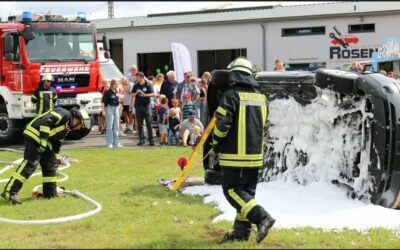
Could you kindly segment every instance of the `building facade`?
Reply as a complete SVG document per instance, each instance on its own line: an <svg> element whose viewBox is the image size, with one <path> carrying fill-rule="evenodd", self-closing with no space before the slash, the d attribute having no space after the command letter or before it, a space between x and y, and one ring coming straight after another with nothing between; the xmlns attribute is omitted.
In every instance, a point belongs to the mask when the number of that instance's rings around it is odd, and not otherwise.
<svg viewBox="0 0 400 250"><path fill-rule="evenodd" d="M140 17L119 18L108 20L92 20L99 34L106 34L109 40L112 57L122 72L127 73L130 65L135 64L148 75L160 72L164 73L173 67L171 48L171 43L178 42L186 45L190 53L193 71L198 77L206 70L223 69L235 58L240 55L248 57L258 70L273 70L275 59L281 59L289 69L313 69L321 67L348 69L353 61L370 61L373 53L382 50L382 44L389 38L400 38L400 26L394 25L400 21L400 2L340 2L305 5L287 6L272 6L204 11L163 14L157 14ZM398 70L398 60L380 64L387 70Z"/></svg>

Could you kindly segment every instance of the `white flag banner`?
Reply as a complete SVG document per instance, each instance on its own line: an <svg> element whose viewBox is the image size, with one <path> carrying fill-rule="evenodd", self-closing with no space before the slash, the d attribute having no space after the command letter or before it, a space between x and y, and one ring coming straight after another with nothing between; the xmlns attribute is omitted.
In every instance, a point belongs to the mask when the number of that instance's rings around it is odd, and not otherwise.
<svg viewBox="0 0 400 250"><path fill-rule="evenodd" d="M176 74L177 79L176 79L178 83L183 81L185 72L192 71L192 66L189 52L186 46L180 43L173 42L171 44L173 59L174 70Z"/></svg>

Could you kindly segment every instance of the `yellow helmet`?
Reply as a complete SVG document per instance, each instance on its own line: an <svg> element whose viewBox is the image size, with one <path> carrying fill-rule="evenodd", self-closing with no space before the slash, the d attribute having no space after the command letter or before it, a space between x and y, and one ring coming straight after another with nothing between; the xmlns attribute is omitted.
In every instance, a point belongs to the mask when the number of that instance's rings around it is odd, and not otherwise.
<svg viewBox="0 0 400 250"><path fill-rule="evenodd" d="M244 57L238 57L228 65L227 69L233 71L241 71L251 75L252 73L252 63Z"/></svg>

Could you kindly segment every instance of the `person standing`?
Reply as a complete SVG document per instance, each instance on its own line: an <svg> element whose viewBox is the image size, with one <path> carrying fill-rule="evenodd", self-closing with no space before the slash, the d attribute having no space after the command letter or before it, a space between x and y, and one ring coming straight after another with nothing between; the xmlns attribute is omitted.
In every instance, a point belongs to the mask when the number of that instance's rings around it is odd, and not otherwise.
<svg viewBox="0 0 400 250"><path fill-rule="evenodd" d="M106 115L104 111L102 110L99 115L100 117L99 133L100 131L102 135L103 134L104 134L106 130ZM108 83L106 79L103 79L102 81L102 85L100 91L103 97L105 93L109 88Z"/></svg>
<svg viewBox="0 0 400 250"><path fill-rule="evenodd" d="M24 159L10 178L0 196L7 200L13 204L21 204L18 194L23 185L35 171L40 162L43 179L43 197L48 199L53 198L58 196L57 191L57 163L56 154L60 153L61 145L61 140L65 138L69 131L74 131L79 130L84 127L90 128L90 118L86 111L73 109L71 111L58 107L36 117L27 125L23 132L25 149L24 150Z"/></svg>
<svg viewBox="0 0 400 250"><path fill-rule="evenodd" d="M136 74L138 71L138 70L137 66L133 64L133 66L132 64L129 70L131 72L127 74L127 78L129 82L130 82L134 85L136 82Z"/></svg>
<svg viewBox="0 0 400 250"><path fill-rule="evenodd" d="M192 73L193 72L189 71L184 73L184 78L183 82L179 83L176 88L175 94L175 98L179 100L180 102L181 107L186 99L184 99L185 93L190 93L191 97L191 101L195 102L198 98L200 92L195 81L196 80L192 81Z"/></svg>
<svg viewBox="0 0 400 250"><path fill-rule="evenodd" d="M147 129L149 144L150 146L154 146L152 126L151 107L150 97L157 97L157 95L154 91L152 84L145 80L145 76L143 72L139 71L136 75L136 79L137 83L133 86L132 91L132 95L135 99L134 106L136 113L138 123L139 135L139 141L137 145L143 145L145 141L144 133L143 128L143 121L145 121Z"/></svg>
<svg viewBox="0 0 400 250"><path fill-rule="evenodd" d="M167 75L167 79L163 81L163 82L160 89L160 95L165 95L168 99L168 104L169 108L172 108L173 107L172 103L172 99L174 99L174 93L178 83L176 80L176 76L174 71L168 71L166 75Z"/></svg>
<svg viewBox="0 0 400 250"><path fill-rule="evenodd" d="M54 77L50 74L48 73L44 75L43 76L39 85L35 90L31 98L32 103L36 103L36 111L37 115L40 115L48 111L53 109L56 105L57 99L57 95L54 88L50 85L54 82Z"/></svg>
<svg viewBox="0 0 400 250"><path fill-rule="evenodd" d="M267 118L267 98L254 87L258 85L252 75L252 63L243 57L238 57L228 66L232 80L235 84L231 87L223 92L221 100L215 114L217 120L213 132L213 147L214 153L218 154L220 167L222 172L222 184L223 192L227 200L237 211L237 215L234 221L233 230L225 235L225 240L248 240L251 232L251 224L256 224L258 229L256 240L259 244L267 235L269 230L276 221L262 206L256 204L255 199L259 168L263 167L263 142L264 134Z"/></svg>
<svg viewBox="0 0 400 250"><path fill-rule="evenodd" d="M200 79L200 80L198 83L198 87L200 91L199 98L198 98L196 103L197 111L197 116L203 124L205 127L206 123L206 119L205 111L206 101L207 85L206 81L204 79Z"/></svg>
<svg viewBox="0 0 400 250"><path fill-rule="evenodd" d="M106 115L106 144L108 148L123 148L119 141L119 119L120 121L119 112L119 97L117 89L118 85L116 79L112 79L110 84L110 88L104 93L102 100L102 110Z"/></svg>
<svg viewBox="0 0 400 250"><path fill-rule="evenodd" d="M123 89L124 100L123 101L123 113L126 124L126 128L124 132L125 133L133 133L133 124L132 109L130 105L131 103L131 91L133 87L132 83L128 81L127 77L122 77L121 82Z"/></svg>

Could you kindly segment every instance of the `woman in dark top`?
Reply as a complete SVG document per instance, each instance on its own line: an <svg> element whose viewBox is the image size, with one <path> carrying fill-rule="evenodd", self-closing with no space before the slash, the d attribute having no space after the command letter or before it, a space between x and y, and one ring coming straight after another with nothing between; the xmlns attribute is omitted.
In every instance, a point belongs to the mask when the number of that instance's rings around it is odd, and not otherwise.
<svg viewBox="0 0 400 250"><path fill-rule="evenodd" d="M119 141L119 118L120 120L118 106L119 108L119 97L117 89L117 82L114 78L111 81L110 87L104 94L102 100L102 110L106 115L106 143L108 148L119 148L123 147Z"/></svg>

